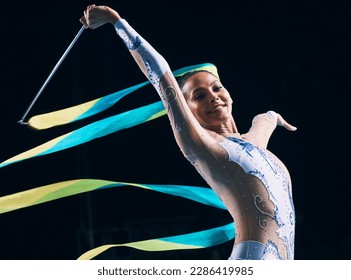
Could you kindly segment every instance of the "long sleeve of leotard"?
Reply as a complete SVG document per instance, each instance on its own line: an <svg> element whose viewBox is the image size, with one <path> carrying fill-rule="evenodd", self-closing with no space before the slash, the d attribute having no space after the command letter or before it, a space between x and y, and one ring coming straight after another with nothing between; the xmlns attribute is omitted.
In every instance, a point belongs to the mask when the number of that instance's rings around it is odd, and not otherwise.
<svg viewBox="0 0 351 280"><path fill-rule="evenodd" d="M268 111L267 113L263 113L256 116L255 117L252 122L252 125L248 133L246 133L246 138L250 139L253 143L255 143L262 148L267 148L268 142L271 136L277 125L277 114L273 111Z"/></svg>
<svg viewBox="0 0 351 280"><path fill-rule="evenodd" d="M122 39L134 58L138 65L157 91L165 107L172 126L175 137L178 144L183 153L187 157L200 153L205 147L211 144L214 140L206 130L202 128L191 112L166 60L141 36L129 25L125 19L121 19L115 23L116 32Z"/></svg>

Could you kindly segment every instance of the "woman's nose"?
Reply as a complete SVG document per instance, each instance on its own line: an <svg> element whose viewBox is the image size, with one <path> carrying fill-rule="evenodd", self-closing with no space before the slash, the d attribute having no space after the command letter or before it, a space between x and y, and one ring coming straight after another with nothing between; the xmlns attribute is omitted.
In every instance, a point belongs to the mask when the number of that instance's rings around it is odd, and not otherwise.
<svg viewBox="0 0 351 280"><path fill-rule="evenodd" d="M218 95L216 93L212 92L210 96L210 102L212 103L219 100L220 99Z"/></svg>

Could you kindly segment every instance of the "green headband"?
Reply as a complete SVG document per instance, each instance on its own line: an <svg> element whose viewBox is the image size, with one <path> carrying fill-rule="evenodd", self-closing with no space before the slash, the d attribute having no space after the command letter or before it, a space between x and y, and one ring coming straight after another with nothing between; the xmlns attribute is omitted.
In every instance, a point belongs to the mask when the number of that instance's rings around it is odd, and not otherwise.
<svg viewBox="0 0 351 280"><path fill-rule="evenodd" d="M206 64L201 64L188 67L186 67L179 70L185 69L184 70L186 71L181 75L179 75L180 77L188 73L189 73L197 71L207 71L209 72L218 78L219 78L218 72L216 66L210 63L204 63ZM177 71L173 72L176 73ZM176 77L178 76L176 75L175 75Z"/></svg>

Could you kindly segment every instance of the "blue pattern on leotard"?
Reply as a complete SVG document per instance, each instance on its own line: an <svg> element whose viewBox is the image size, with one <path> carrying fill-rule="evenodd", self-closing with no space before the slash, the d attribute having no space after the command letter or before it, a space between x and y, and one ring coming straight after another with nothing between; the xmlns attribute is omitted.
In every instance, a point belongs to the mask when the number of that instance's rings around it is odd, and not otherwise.
<svg viewBox="0 0 351 280"><path fill-rule="evenodd" d="M263 184L268 192L270 201L274 204L274 214L271 215L262 211L257 205L257 201L254 202L261 216L267 215L274 219L279 227L277 233L284 243L287 249L288 255L288 259L293 259L294 253L294 247L295 215L293 201L290 192L290 181L289 176L270 153L244 140L232 137L227 137L227 139L219 144L228 152L229 160L238 164L242 167L247 174L250 174L258 178ZM278 247L270 240L266 247L272 254L272 250ZM260 227L265 227L264 218L261 224L261 218L258 221ZM261 199L258 194L254 199ZM288 201L291 203L286 203L283 201Z"/></svg>

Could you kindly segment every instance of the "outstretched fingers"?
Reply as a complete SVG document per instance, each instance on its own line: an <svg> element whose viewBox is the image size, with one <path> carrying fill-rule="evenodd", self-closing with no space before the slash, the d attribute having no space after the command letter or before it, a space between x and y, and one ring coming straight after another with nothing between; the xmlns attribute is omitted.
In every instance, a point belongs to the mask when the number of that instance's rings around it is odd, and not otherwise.
<svg viewBox="0 0 351 280"><path fill-rule="evenodd" d="M292 125L286 121L284 119L280 114L277 114L277 125L282 126L289 130L290 131L296 131L297 129L298 128Z"/></svg>

